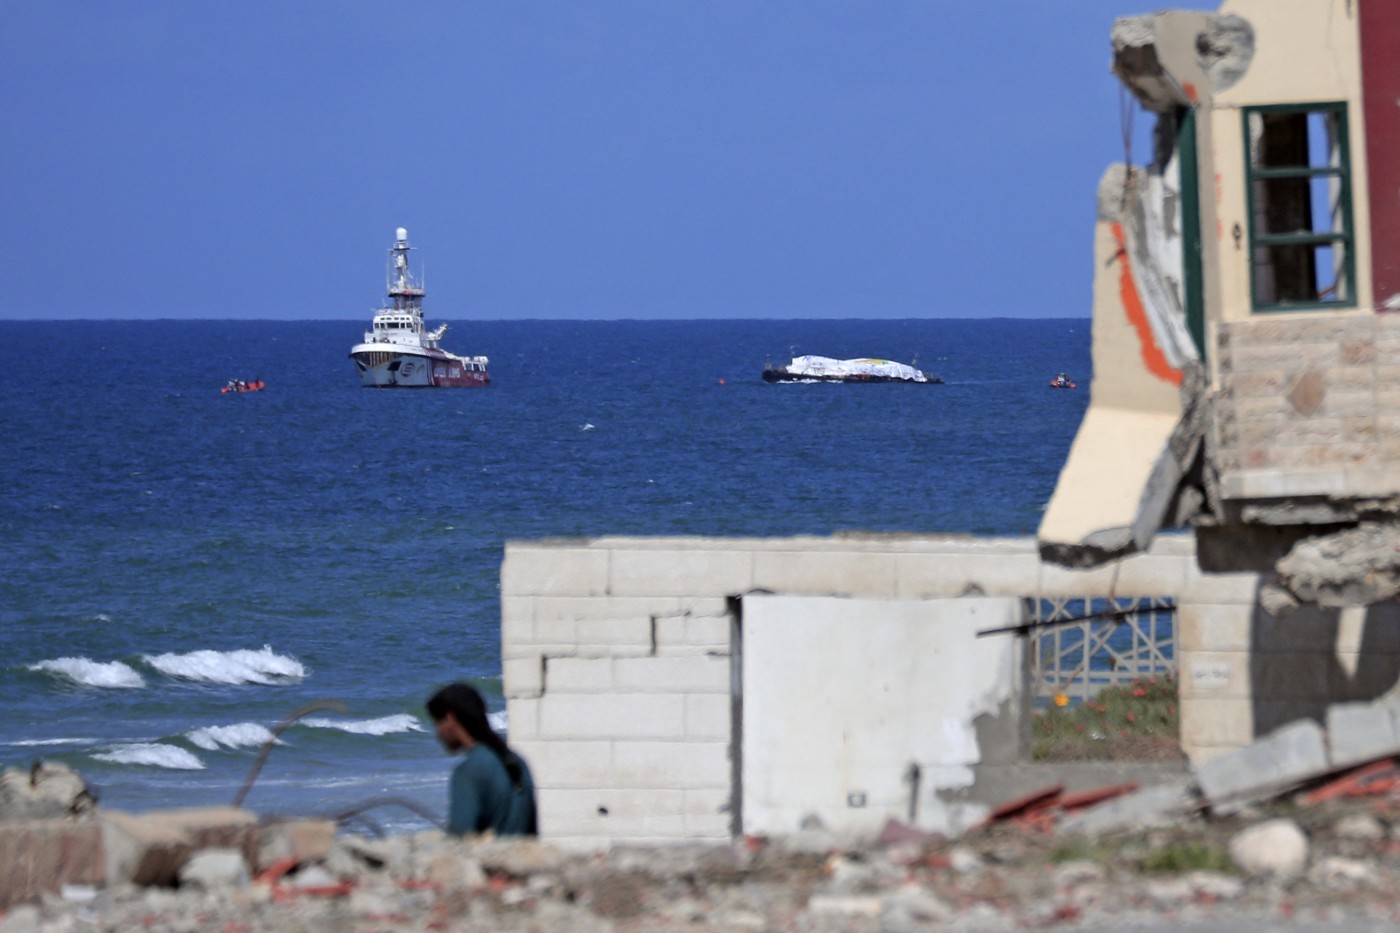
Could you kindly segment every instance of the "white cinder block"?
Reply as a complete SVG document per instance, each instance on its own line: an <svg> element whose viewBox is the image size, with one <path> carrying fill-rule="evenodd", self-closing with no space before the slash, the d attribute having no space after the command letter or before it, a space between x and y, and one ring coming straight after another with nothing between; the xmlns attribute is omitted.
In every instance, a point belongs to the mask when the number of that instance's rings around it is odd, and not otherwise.
<svg viewBox="0 0 1400 933"><path fill-rule="evenodd" d="M667 742L619 741L614 744L614 766L618 786L644 788L728 788L731 780L728 743L722 742Z"/></svg>
<svg viewBox="0 0 1400 933"><path fill-rule="evenodd" d="M539 699L507 697L508 741L529 740L539 737Z"/></svg>
<svg viewBox="0 0 1400 933"><path fill-rule="evenodd" d="M507 542L501 572L502 594L588 596L607 594L609 551L598 549L535 545Z"/></svg>
<svg viewBox="0 0 1400 933"><path fill-rule="evenodd" d="M752 589L752 554L737 547L733 550L620 550L612 552L610 591L618 595L704 596L737 594Z"/></svg>
<svg viewBox="0 0 1400 933"><path fill-rule="evenodd" d="M973 586L987 596L1025 596L1033 594L1039 571L1039 557L1034 551L1018 554L985 553L979 550L971 553L936 553L902 554L896 556L897 583L895 596L899 598L951 598L961 596Z"/></svg>
<svg viewBox="0 0 1400 933"><path fill-rule="evenodd" d="M584 658L560 656L551 656L546 659L543 687L546 692L557 693L570 693L574 692L595 693L610 690L614 686L613 671L614 660L608 657L594 658Z"/></svg>
<svg viewBox="0 0 1400 933"><path fill-rule="evenodd" d="M622 691L675 693L728 693L730 685L730 665L728 657L714 657L703 654L691 654L633 658L617 658L614 663L614 677L617 688Z"/></svg>
<svg viewBox="0 0 1400 933"><path fill-rule="evenodd" d="M509 646L519 642L532 643L534 639L533 628L534 598L526 596L512 596L502 593L500 598L501 606L501 639L503 647Z"/></svg>
<svg viewBox="0 0 1400 933"><path fill-rule="evenodd" d="M597 619L582 618L575 621L576 641L582 647L603 647L615 651L626 648L649 651L653 648L652 621L650 616L638 617L607 618Z"/></svg>
<svg viewBox="0 0 1400 933"><path fill-rule="evenodd" d="M538 657L521 657L503 659L503 691L506 697L521 698L537 698L543 689L542 658Z"/></svg>
<svg viewBox="0 0 1400 933"><path fill-rule="evenodd" d="M553 618L587 619L630 618L647 618L660 615L677 615L685 613L685 605L680 598L668 596L634 596L622 597L609 595L589 597L534 597L534 617L542 619Z"/></svg>
<svg viewBox="0 0 1400 933"><path fill-rule="evenodd" d="M605 693L601 694L569 693L547 691L540 700L540 734L547 738L596 739L652 738L659 739L680 739L685 733L685 698L679 695Z"/></svg>
<svg viewBox="0 0 1400 933"><path fill-rule="evenodd" d="M612 760L612 743L608 741L516 740L512 738L510 745L529 763L537 788L585 788L612 787L615 782Z"/></svg>
<svg viewBox="0 0 1400 933"><path fill-rule="evenodd" d="M1194 566L1194 556L1140 554L1123 559L1120 564L1114 588L1115 595L1121 597L1178 597L1184 590L1187 577L1188 566Z"/></svg>
<svg viewBox="0 0 1400 933"><path fill-rule="evenodd" d="M569 836L588 836L603 835L613 838L628 836L653 839L664 838L681 839L684 835L684 795L682 790L650 789L620 789L592 790L561 789L542 792L539 799L542 825L548 825L549 832Z"/></svg>
<svg viewBox="0 0 1400 933"><path fill-rule="evenodd" d="M685 789L684 808L686 835L688 839L707 838L729 839L733 820L732 811L733 792L727 784L724 788Z"/></svg>
<svg viewBox="0 0 1400 933"><path fill-rule="evenodd" d="M754 587L780 593L805 594L831 594L876 597L891 597L895 595L895 556L887 553L787 551L758 552L754 556Z"/></svg>
<svg viewBox="0 0 1400 933"><path fill-rule="evenodd" d="M692 740L718 739L728 743L731 733L732 702L730 696L726 694L691 694L684 697L684 721L686 738Z"/></svg>

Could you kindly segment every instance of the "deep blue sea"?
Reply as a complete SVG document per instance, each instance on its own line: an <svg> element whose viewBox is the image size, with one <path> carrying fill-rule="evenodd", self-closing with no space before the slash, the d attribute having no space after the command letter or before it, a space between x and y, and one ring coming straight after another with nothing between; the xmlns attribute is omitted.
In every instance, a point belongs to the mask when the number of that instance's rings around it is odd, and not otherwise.
<svg viewBox="0 0 1400 933"><path fill-rule="evenodd" d="M0 522L0 767L53 758L79 769L109 807L135 809L231 802L274 726L308 702L338 700L346 711L321 710L284 732L245 803L261 813L331 814L387 794L441 812L450 764L426 724L421 702L440 683L471 678L500 706L498 576L505 540L616 534L779 536L853 530L1033 534L1088 401L1089 320L932 320L521 322L454 323L443 342L449 350L490 356L493 385L483 390L363 390L347 355L368 321L0 322L0 370L9 374L0 412L5 503ZM945 385L765 385L762 366L802 353L910 360L947 380ZM218 388L233 377L265 379L265 392L222 396ZM1049 391L1047 381L1061 370L1078 379L1079 391ZM412 813L382 807L381 826L412 825Z"/></svg>

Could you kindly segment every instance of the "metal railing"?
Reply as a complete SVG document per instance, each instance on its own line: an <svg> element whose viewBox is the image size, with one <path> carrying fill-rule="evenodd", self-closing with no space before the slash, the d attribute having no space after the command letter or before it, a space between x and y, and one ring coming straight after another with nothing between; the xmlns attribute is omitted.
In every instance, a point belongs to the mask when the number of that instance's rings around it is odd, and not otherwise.
<svg viewBox="0 0 1400 933"><path fill-rule="evenodd" d="M1167 597L1145 598L1082 597L1057 599L1026 599L1026 614L1031 655L1032 701L1036 707L1043 707L1062 695L1071 705L1091 699L1107 687L1127 685L1140 678L1176 671L1175 640L1175 599Z"/></svg>

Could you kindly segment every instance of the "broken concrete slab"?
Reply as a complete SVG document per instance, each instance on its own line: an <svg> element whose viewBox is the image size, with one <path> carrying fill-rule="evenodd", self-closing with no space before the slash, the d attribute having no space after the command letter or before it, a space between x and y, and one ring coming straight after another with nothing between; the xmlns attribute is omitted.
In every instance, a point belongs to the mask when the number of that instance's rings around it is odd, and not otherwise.
<svg viewBox="0 0 1400 933"><path fill-rule="evenodd" d="M1332 705L1327 712L1327 731L1331 763L1338 768L1400 754L1400 734L1397 734L1396 712L1388 703L1352 703Z"/></svg>
<svg viewBox="0 0 1400 933"><path fill-rule="evenodd" d="M1182 816L1197 808L1199 803L1190 780L1179 779L1173 782L1152 785L1067 816L1059 824L1056 831L1063 834L1105 835L1117 832L1169 825Z"/></svg>
<svg viewBox="0 0 1400 933"><path fill-rule="evenodd" d="M1276 565L1282 584L1302 601L1329 607L1367 606L1400 596L1400 523L1388 521L1364 521L1354 527L1308 538L1298 542Z"/></svg>
<svg viewBox="0 0 1400 933"><path fill-rule="evenodd" d="M1195 769L1197 783L1207 803L1216 811L1228 810L1231 806L1279 793L1326 772L1330 766L1323 729L1314 722L1307 720L1289 724L1248 746L1207 761Z"/></svg>
<svg viewBox="0 0 1400 933"><path fill-rule="evenodd" d="M37 899L43 892L56 892L64 885L100 884L104 881L102 837L99 825L95 821L50 820L0 822L0 911L18 903Z"/></svg>

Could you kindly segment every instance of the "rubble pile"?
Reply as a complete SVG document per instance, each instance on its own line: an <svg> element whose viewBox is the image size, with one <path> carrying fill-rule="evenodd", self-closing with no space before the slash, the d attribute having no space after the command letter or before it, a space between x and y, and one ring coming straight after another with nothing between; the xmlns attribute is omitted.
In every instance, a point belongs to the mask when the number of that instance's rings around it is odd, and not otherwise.
<svg viewBox="0 0 1400 933"><path fill-rule="evenodd" d="M1312 736L1292 727L1193 775L1138 789L1128 785L1068 794L1053 786L998 807L983 824L952 840L892 821L876 839L847 838L809 817L801 830L783 838L747 837L726 845L616 846L606 853L570 853L533 839L451 838L435 830L375 838L345 834L327 820L262 821L246 810L218 807L127 815L54 798L35 819L30 800L0 815L0 933L84 930L260 931L483 930L914 930L931 928L1005 930L1035 927L1304 921L1380 929L1400 924L1400 747L1385 757L1304 774ZM86 792L59 765L14 776L20 786L61 788L75 800ZM1281 764L1291 753L1295 768L1285 775Z"/></svg>

